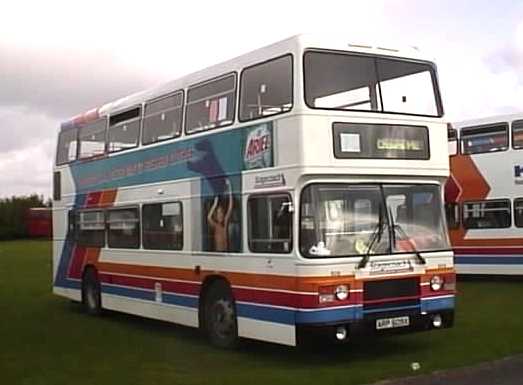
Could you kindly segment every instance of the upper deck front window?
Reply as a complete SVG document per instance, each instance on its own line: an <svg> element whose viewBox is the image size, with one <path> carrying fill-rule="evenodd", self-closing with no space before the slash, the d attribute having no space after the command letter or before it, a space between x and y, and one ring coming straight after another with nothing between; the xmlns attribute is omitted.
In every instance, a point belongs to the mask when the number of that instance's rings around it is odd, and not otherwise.
<svg viewBox="0 0 523 385"><path fill-rule="evenodd" d="M437 86L436 76L433 64L425 62L343 53L309 51L304 54L305 91L306 104L311 108L349 111L368 111L427 116L442 116L442 109Z"/></svg>

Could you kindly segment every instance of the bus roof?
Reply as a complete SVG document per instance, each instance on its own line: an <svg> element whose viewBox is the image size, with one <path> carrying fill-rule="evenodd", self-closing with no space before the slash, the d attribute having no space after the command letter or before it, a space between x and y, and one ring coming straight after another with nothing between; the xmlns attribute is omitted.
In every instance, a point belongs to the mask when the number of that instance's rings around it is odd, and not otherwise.
<svg viewBox="0 0 523 385"><path fill-rule="evenodd" d="M150 89L138 92L115 100L77 115L62 123L61 128L65 129L81 125L94 120L138 106L147 101L152 100L176 91L246 67L286 53L299 53L308 48L326 49L406 58L420 60L432 60L422 55L420 50L415 47L387 47L380 45L357 42L348 42L347 40L332 36L303 34L293 36L226 61L159 85Z"/></svg>
<svg viewBox="0 0 523 385"><path fill-rule="evenodd" d="M519 120L523 119L523 112L519 113L507 114L494 115L485 117L466 120L456 122L452 123L453 127L458 129L460 128L478 126L496 123L505 122L510 122L515 120Z"/></svg>

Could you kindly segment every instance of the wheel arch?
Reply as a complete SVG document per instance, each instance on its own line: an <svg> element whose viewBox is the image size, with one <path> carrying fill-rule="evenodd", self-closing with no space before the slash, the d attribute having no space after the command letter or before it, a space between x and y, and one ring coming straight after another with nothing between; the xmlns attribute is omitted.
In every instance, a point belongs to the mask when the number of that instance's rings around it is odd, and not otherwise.
<svg viewBox="0 0 523 385"><path fill-rule="evenodd" d="M205 277L202 283L199 295L198 308L198 324L200 329L203 329L205 325L204 318L205 320L205 302L208 295L212 286L219 282L223 282L229 289L231 293L234 302L235 302L234 293L233 293L231 284L228 279L224 276L219 274L213 274Z"/></svg>

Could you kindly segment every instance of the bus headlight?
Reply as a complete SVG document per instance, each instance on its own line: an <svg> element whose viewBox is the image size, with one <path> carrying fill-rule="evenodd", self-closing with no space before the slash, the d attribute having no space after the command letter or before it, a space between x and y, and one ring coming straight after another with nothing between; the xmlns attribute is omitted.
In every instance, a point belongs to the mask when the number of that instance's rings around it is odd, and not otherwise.
<svg viewBox="0 0 523 385"><path fill-rule="evenodd" d="M430 286L433 291L438 291L442 289L444 282L444 281L442 277L438 275L434 275L431 279L430 282Z"/></svg>
<svg viewBox="0 0 523 385"><path fill-rule="evenodd" d="M346 285L338 285L335 290L335 295L337 299L341 301L346 300L349 296L349 287Z"/></svg>
<svg viewBox="0 0 523 385"><path fill-rule="evenodd" d="M346 284L341 284L336 286L332 285L333 286L327 286L319 287L319 304L323 304L336 301L343 301L349 298L350 292L350 286Z"/></svg>

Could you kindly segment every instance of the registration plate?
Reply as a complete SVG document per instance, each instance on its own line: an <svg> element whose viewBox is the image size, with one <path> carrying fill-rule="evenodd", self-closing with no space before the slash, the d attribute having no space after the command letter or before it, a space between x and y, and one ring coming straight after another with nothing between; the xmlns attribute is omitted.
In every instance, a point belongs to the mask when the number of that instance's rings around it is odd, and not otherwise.
<svg viewBox="0 0 523 385"><path fill-rule="evenodd" d="M381 319L377 319L376 322L376 329L379 330L396 328L409 326L410 322L410 320L408 316L401 316L403 317L398 317Z"/></svg>

